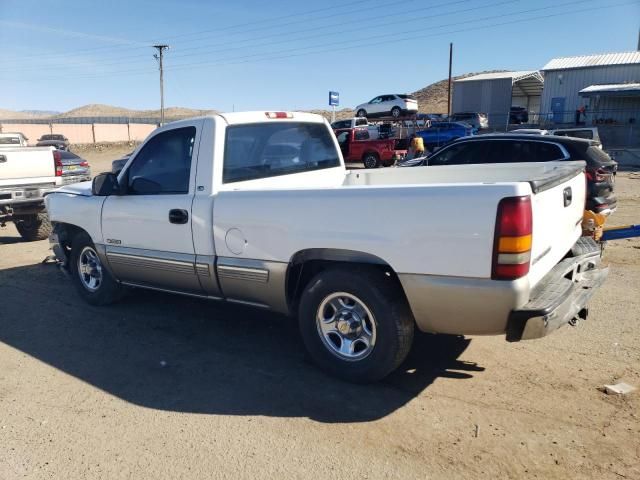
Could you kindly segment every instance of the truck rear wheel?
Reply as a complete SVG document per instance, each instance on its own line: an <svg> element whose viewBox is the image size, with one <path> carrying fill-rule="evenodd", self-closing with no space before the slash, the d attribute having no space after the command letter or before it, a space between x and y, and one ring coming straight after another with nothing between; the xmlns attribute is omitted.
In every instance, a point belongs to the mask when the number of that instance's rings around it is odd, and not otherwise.
<svg viewBox="0 0 640 480"><path fill-rule="evenodd" d="M363 163L365 168L369 169L373 168L377 168L379 165L379 158L377 154L372 152L368 153L366 153L363 158Z"/></svg>
<svg viewBox="0 0 640 480"><path fill-rule="evenodd" d="M43 213L20 215L14 215L13 220L17 230L23 239L27 241L34 241L47 239L51 232L52 227L46 212L41 212Z"/></svg>
<svg viewBox="0 0 640 480"><path fill-rule="evenodd" d="M79 294L89 303L93 305L105 305L117 302L123 295L123 288L110 274L107 268L102 265L95 246L87 233L81 232L73 238L70 260L70 271L74 285Z"/></svg>
<svg viewBox="0 0 640 480"><path fill-rule="evenodd" d="M365 383L380 380L399 366L406 357L411 347L414 331L414 321L406 301L390 278L377 271L364 269L334 269L321 272L310 281L301 298L299 310L299 324L304 343L312 359L318 366L331 374L352 382Z"/></svg>

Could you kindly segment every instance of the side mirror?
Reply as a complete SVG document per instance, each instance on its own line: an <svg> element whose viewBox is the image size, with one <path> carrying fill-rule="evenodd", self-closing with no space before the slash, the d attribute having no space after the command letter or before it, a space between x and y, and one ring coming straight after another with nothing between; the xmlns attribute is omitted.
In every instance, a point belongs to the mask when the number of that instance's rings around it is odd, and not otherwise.
<svg viewBox="0 0 640 480"><path fill-rule="evenodd" d="M105 172L107 173L102 173L94 177L92 184L92 194L95 196L104 196L117 195L121 194L120 186L116 175L110 172Z"/></svg>
<svg viewBox="0 0 640 480"><path fill-rule="evenodd" d="M112 166L111 170L115 175L119 175L119 174L122 170L126 164L128 160L128 157L126 158L119 159L112 161Z"/></svg>

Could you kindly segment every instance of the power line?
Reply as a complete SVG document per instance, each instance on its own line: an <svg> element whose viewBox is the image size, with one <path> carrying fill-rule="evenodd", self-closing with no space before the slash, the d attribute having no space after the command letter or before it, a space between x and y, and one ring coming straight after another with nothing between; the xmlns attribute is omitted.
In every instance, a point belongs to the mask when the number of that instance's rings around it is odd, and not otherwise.
<svg viewBox="0 0 640 480"><path fill-rule="evenodd" d="M307 15L317 12L370 2L373 0L357 0L329 7L302 12L273 17L244 23L231 25L224 27L220 27L213 30L207 30L182 34L166 37L163 38L167 39L178 38L182 36L188 36L215 31L217 32L263 23L275 21L286 18ZM65 58L71 56L75 56L81 52L93 52L123 48L127 48L127 46L118 47L112 46L95 47L95 48L77 50L74 52L67 52L21 56L13 57L17 59L26 59L46 57L47 58ZM145 46L129 47L130 48L140 49L149 48ZM153 43L153 40L147 40L136 43ZM261 27L264 28L274 28L281 25L275 25L270 27ZM11 57L3 57L3 60L10 60ZM406 0L405 3L417 0ZM341 11L340 16L346 13ZM244 32L235 32L239 34ZM129 43L134 44L134 42Z"/></svg>
<svg viewBox="0 0 640 480"><path fill-rule="evenodd" d="M394 37L390 40L385 40L362 43L353 43L346 46L328 49L324 47L344 43L342 42L331 42L333 43L272 52L275 56L267 56L253 60L245 60L249 58L265 54L255 54L242 57L235 57L235 61L223 62L200 62L174 65L167 68L167 70L180 70L186 68L201 68L211 66L234 65L291 58L328 52L343 51L369 46L369 47L412 40L480 30L517 23L528 22L541 19L601 10L604 8L600 6L582 9L578 12L574 10L511 20L510 21L460 29L421 35L399 37L395 34L389 34ZM445 26L452 26L479 21L488 20L538 11L589 2L594 0L578 0L552 6L492 16L460 22L455 22L435 28L441 28ZM74 78L97 78L105 76L127 74L135 75L148 74L148 70L132 69L111 72L107 74L91 74L82 76L74 75ZM614 8L638 3L637 0L607 5L607 8ZM321 48L315 51L292 54L287 53L293 51L313 49ZM47 78L68 78L65 76L59 76Z"/></svg>
<svg viewBox="0 0 640 480"><path fill-rule="evenodd" d="M237 43L255 42L273 37L289 36L298 33L305 33L310 31L330 29L359 22L366 22L380 18L387 18L391 15L384 15L353 19L335 24L325 25L287 32L280 32L244 40L220 42L209 45L205 44L180 50L178 51L183 52L206 49L205 54L247 48L253 45L246 45L214 50L209 50L211 46L237 45ZM399 20L358 27L352 30L360 30L419 21L428 20L435 18L507 4L519 2L524 0L504 0L496 3L484 4L477 7L456 10L419 17L413 16L407 19L405 13L396 14L390 16L404 16ZM323 37L331 33L326 32L320 34L308 35L298 38L288 38L275 42L259 42L257 46L267 46L313 38ZM466 3L473 0L458 0L450 2L445 2L423 8L414 9L413 12L425 10L431 11L440 7ZM101 66L132 64L138 62L121 62L122 59L137 59L146 57L146 54L120 57L118 61L107 63L101 62ZM171 58L180 58L201 55L202 53L173 54ZM65 67L93 65L93 62L77 62L75 63L66 63ZM406 0L402 0L386 5L401 4L406 4ZM42 65L33 65L32 69L41 69Z"/></svg>

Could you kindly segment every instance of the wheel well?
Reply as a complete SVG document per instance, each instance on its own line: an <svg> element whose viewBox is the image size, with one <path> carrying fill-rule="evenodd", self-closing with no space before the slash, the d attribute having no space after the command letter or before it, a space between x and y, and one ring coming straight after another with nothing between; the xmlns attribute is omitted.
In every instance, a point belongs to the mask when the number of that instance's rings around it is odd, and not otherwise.
<svg viewBox="0 0 640 480"><path fill-rule="evenodd" d="M376 157L378 159L380 158L379 154L375 151L365 151L362 158L364 160L368 155L372 155Z"/></svg>
<svg viewBox="0 0 640 480"><path fill-rule="evenodd" d="M362 252L343 250L313 249L306 251L300 252L293 257L287 272L286 286L287 302L289 306L289 311L296 315L300 298L305 288L316 275L323 271L336 268L357 269L372 271L388 278L392 289L396 289L399 294L405 296L401 283L396 273L391 266L376 256Z"/></svg>
<svg viewBox="0 0 640 480"><path fill-rule="evenodd" d="M83 233L87 233L85 230L75 225L59 222L52 222L53 231L57 234L59 243L65 255L69 258L69 254L73 240L78 234Z"/></svg>

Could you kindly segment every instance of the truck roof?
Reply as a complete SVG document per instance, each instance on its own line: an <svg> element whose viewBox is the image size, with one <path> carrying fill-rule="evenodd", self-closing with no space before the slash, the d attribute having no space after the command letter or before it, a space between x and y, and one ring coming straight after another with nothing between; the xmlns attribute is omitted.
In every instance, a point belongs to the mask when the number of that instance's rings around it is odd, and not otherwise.
<svg viewBox="0 0 640 480"><path fill-rule="evenodd" d="M272 121L276 122L281 121L298 121L310 123L324 123L326 122L325 118L321 115L303 112L277 111L248 111L246 112L234 112L217 114L222 117L229 125L251 123L262 123L268 121ZM285 118L269 118L269 114L284 114Z"/></svg>

